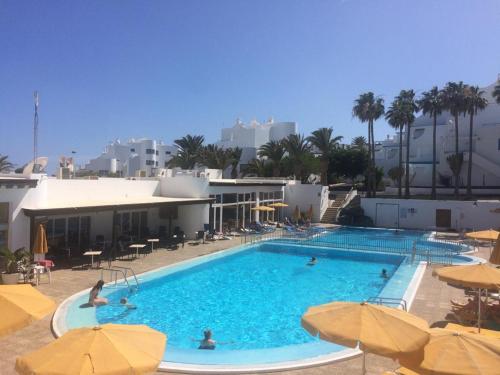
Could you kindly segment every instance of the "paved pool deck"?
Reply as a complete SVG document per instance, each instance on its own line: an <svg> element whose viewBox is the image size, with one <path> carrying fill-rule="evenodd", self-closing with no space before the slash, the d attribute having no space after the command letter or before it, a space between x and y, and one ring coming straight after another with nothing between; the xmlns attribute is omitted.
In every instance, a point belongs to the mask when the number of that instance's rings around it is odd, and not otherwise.
<svg viewBox="0 0 500 375"><path fill-rule="evenodd" d="M432 267L427 267L423 278L410 311L428 321L429 325L440 326L445 325L450 311L450 298L461 299L466 298L463 289L452 287L432 276ZM33 323L27 327L7 336L0 338L0 373L4 375L16 374L14 367L16 358L21 355L37 349L49 343L55 339L51 329L51 315L41 320ZM135 272L139 273L232 247L240 245L240 238L235 238L231 240L224 240L193 246L186 243L185 247L174 251L169 251L162 249L133 261L117 261L112 263L115 265L133 268ZM43 293L54 299L58 304L71 295L82 290L93 286L100 277L100 270L84 270L56 269L52 274L52 283L48 284L46 278L42 277L41 283L37 288ZM348 374L360 373L362 359L358 357L338 363L305 369L279 372L279 374L293 375ZM369 374L380 374L387 370L395 370L399 365L391 360L368 354L367 359L367 369ZM482 247L473 255L485 258L489 257L489 247ZM163 371L159 374L168 374Z"/></svg>

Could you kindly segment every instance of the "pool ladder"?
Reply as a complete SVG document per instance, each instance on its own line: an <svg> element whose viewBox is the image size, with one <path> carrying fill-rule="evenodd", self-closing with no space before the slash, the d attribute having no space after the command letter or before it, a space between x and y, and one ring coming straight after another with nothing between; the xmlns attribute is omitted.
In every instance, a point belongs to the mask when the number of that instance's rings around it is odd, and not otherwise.
<svg viewBox="0 0 500 375"><path fill-rule="evenodd" d="M138 280L135 273L132 268L119 266L112 266L108 268L101 268L101 279L104 280L104 272L108 272L111 277L111 283L114 279L115 288L118 283L118 274L121 275L129 290L138 290L139 286ZM132 276L136 284L131 286L128 279ZM129 271L131 275L129 277Z"/></svg>
<svg viewBox="0 0 500 375"><path fill-rule="evenodd" d="M398 307L400 307L405 311L407 311L407 301L404 299L400 298L380 297L370 297L367 301L367 302L379 305L394 305Z"/></svg>

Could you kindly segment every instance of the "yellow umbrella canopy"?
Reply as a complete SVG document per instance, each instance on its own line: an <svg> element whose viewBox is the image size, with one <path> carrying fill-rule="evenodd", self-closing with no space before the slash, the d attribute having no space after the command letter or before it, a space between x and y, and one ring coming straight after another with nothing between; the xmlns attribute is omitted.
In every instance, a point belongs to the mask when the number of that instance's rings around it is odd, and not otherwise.
<svg viewBox="0 0 500 375"><path fill-rule="evenodd" d="M497 239L495 246L490 256L490 260L489 258L490 263L499 265L500 263L500 233Z"/></svg>
<svg viewBox="0 0 500 375"><path fill-rule="evenodd" d="M282 203L283 202L279 202L271 204L268 206L278 208L284 207L288 207L288 204Z"/></svg>
<svg viewBox="0 0 500 375"><path fill-rule="evenodd" d="M302 318L302 326L311 334L315 336L319 334L321 339L350 347L355 347L359 344L372 353L389 356L402 352L409 352L418 350L428 341L429 335L427 331L428 325L426 321L402 310L379 305L375 305L367 303L343 302L334 302L309 308Z"/></svg>
<svg viewBox="0 0 500 375"><path fill-rule="evenodd" d="M466 237L478 240L493 241L497 239L500 234L500 232L492 229L487 230L474 232L470 232L466 233Z"/></svg>
<svg viewBox="0 0 500 375"><path fill-rule="evenodd" d="M250 209L253 210L265 212L267 211L268 212L275 211L275 209L271 207L265 206L257 206Z"/></svg>
<svg viewBox="0 0 500 375"><path fill-rule="evenodd" d="M500 340L476 333L458 332L445 329L435 328L430 330L430 339L423 349L416 354L410 355L404 355L399 358L399 362L404 366L421 374L479 375L494 374L498 374L500 369Z"/></svg>
<svg viewBox="0 0 500 375"><path fill-rule="evenodd" d="M0 336L2 336L29 325L32 321L41 319L55 309L56 305L54 301L44 295L27 283L20 285L0 285Z"/></svg>
<svg viewBox="0 0 500 375"><path fill-rule="evenodd" d="M155 372L163 356L166 343L166 335L143 325L128 325L106 324L99 327L74 329L69 331L58 339L38 350L16 359L16 371L21 374L53 375L92 374L145 374Z"/></svg>
<svg viewBox="0 0 500 375"><path fill-rule="evenodd" d="M441 268L434 271L434 275L438 276L440 280L459 286L486 289L500 289L500 270L487 265L488 264L476 264L478 265L454 266Z"/></svg>
<svg viewBox="0 0 500 375"><path fill-rule="evenodd" d="M47 241L45 227L41 224L40 224L37 231L34 244L33 247L33 253L38 254L46 254L48 251Z"/></svg>

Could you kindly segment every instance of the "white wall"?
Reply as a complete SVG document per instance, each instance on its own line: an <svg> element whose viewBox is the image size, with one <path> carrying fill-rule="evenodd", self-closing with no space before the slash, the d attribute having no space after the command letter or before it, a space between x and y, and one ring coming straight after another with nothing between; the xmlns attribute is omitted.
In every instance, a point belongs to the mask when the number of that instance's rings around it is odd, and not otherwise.
<svg viewBox="0 0 500 375"><path fill-rule="evenodd" d="M209 182L208 179L200 177L195 177L191 175L177 175L173 177L165 177L160 179L160 191L162 196L181 198L199 198L208 197Z"/></svg>
<svg viewBox="0 0 500 375"><path fill-rule="evenodd" d="M187 239L191 239L195 238L196 232L204 229L204 225L209 223L209 204L200 204L198 205L189 205L179 206L178 211L178 219L173 221L172 229L173 228L178 225L182 231L183 230L185 234Z"/></svg>
<svg viewBox="0 0 500 375"><path fill-rule="evenodd" d="M118 178L100 178L96 180L70 180L48 179L43 180L42 183L48 187L46 189L47 193L46 200L40 200L38 205L42 206L48 202L52 204L62 203L80 200L94 201L107 200L118 200L133 197L139 197L160 196L160 184L158 180L130 180Z"/></svg>
<svg viewBox="0 0 500 375"><path fill-rule="evenodd" d="M377 204L391 204L398 205L399 219L399 227L413 229L434 229L435 225L436 209L451 209L451 229L459 231L463 229L481 230L493 228L500 229L500 213L494 213L493 210L500 209L500 201L456 201L404 199L362 198L361 205L366 215L372 218L376 225Z"/></svg>
<svg viewBox="0 0 500 375"><path fill-rule="evenodd" d="M286 210L285 216L292 217L295 207L298 206L301 212L307 212L312 204L313 208L313 215L312 222L319 222L322 215L326 209L328 204L328 187L319 185L307 184L302 184L298 181L290 181L285 188L285 201L289 206Z"/></svg>

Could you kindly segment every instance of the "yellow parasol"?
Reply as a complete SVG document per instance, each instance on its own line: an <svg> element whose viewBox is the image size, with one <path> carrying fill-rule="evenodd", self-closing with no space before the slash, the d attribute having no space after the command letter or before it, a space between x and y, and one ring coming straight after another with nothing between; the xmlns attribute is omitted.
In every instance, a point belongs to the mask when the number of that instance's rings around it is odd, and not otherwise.
<svg viewBox="0 0 500 375"><path fill-rule="evenodd" d="M355 348L358 344L363 353L363 374L366 373L365 358L366 351L384 356L393 357L401 353L413 352L422 348L429 341L428 324L420 318L401 310L380 305L374 305L366 303L342 302L334 302L309 308L302 318L302 326L311 334L315 336L319 334L320 339Z"/></svg>
<svg viewBox="0 0 500 375"><path fill-rule="evenodd" d="M499 265L500 263L500 235L499 235L496 241L495 247L494 248L491 254L489 259L490 263Z"/></svg>
<svg viewBox="0 0 500 375"><path fill-rule="evenodd" d="M478 288L478 328L480 331L481 317L481 300L480 298L482 289L500 289L500 270L484 264L476 264L478 265L462 266L457 266L445 267L438 269L433 272L434 275L438 276L439 280L447 282L451 284L466 287Z"/></svg>
<svg viewBox="0 0 500 375"><path fill-rule="evenodd" d="M54 375L59 374L63 375L82 374L143 374L155 372L163 356L166 343L166 336L162 333L143 325L128 325L106 324L100 327L72 329L58 339L38 350L16 359L16 371L21 374Z"/></svg>
<svg viewBox="0 0 500 375"><path fill-rule="evenodd" d="M34 254L46 254L48 251L47 241L45 227L41 224L40 224L37 231L34 244L32 249Z"/></svg>
<svg viewBox="0 0 500 375"><path fill-rule="evenodd" d="M470 232L466 233L466 237L478 240L491 241L493 241L497 239L500 234L500 232L492 229L487 230L474 232Z"/></svg>
<svg viewBox="0 0 500 375"><path fill-rule="evenodd" d="M500 340L476 333L460 332L445 329L435 328L430 330L430 339L427 345L419 352L411 355L404 355L399 358L399 362L404 366L419 373L428 374L472 375L481 374L498 374L500 367Z"/></svg>
<svg viewBox="0 0 500 375"><path fill-rule="evenodd" d="M0 285L0 310L1 314L0 325L0 336L10 333L25 326L29 325L32 321L41 319L55 309L56 305L54 301L50 299L28 284L23 284L19 285Z"/></svg>
<svg viewBox="0 0 500 375"><path fill-rule="evenodd" d="M288 207L288 204L282 203L283 202L278 202L276 203L271 204L268 206L278 208Z"/></svg>
<svg viewBox="0 0 500 375"><path fill-rule="evenodd" d="M268 212L275 211L275 209L271 207L265 206L256 206L250 209L253 210L265 212Z"/></svg>

